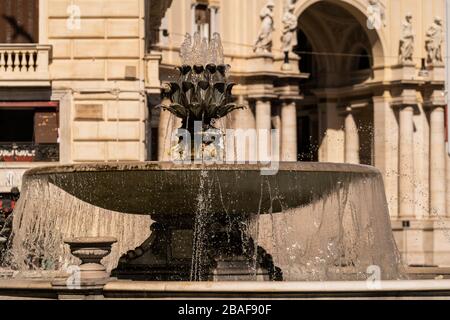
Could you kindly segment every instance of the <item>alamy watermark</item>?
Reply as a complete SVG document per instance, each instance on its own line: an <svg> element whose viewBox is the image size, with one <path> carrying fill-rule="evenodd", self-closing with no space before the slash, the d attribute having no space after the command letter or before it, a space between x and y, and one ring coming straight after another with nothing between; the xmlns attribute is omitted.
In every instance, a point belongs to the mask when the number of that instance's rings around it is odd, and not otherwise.
<svg viewBox="0 0 450 320"><path fill-rule="evenodd" d="M258 164L262 175L274 175L278 173L280 157L280 145L279 141L280 133L278 129L227 129L223 131L218 129L214 129L202 130L202 122L195 122L194 127L194 136L192 140L192 133L186 129L178 129L174 131L171 136L171 141L170 158L173 163L180 164Z"/></svg>
<svg viewBox="0 0 450 320"><path fill-rule="evenodd" d="M75 30L80 30L81 28L81 10L79 6L77 5L72 4L67 7L67 13L69 16L67 20L66 21L66 25L67 29L72 31Z"/></svg>
<svg viewBox="0 0 450 320"><path fill-rule="evenodd" d="M70 274L69 275L66 281L66 285L68 289L72 290L81 289L81 271L79 266L73 265L71 265L66 268L66 273Z"/></svg>
<svg viewBox="0 0 450 320"><path fill-rule="evenodd" d="M371 265L367 268L366 272L368 276L366 280L366 285L369 290L379 290L382 288L381 283L381 270L380 266L376 265Z"/></svg>

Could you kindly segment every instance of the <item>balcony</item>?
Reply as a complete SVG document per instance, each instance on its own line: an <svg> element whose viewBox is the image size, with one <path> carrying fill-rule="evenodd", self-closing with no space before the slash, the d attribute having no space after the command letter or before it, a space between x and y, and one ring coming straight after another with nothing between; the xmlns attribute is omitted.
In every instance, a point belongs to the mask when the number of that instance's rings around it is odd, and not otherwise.
<svg viewBox="0 0 450 320"><path fill-rule="evenodd" d="M0 143L0 163L3 162L59 162L59 143L45 144L23 143Z"/></svg>
<svg viewBox="0 0 450 320"><path fill-rule="evenodd" d="M51 45L28 44L0 44L0 86L4 87L45 86L50 86L50 82L49 65L51 61L52 47Z"/></svg>

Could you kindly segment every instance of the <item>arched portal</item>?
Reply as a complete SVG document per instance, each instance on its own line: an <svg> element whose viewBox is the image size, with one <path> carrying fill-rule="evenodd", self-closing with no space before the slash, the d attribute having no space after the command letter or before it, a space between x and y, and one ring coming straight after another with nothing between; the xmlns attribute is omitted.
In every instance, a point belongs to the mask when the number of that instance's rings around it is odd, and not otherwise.
<svg viewBox="0 0 450 320"><path fill-rule="evenodd" d="M383 45L378 31L368 29L365 14L355 5L351 5L349 1L311 0L297 4L297 13L299 18L298 31L298 45L293 49L301 58L299 65L301 72L310 73L310 78L301 82L301 90L305 97L298 111L298 158L302 161L316 161L347 162L373 164L373 116L372 95L369 84L375 81L374 68L384 65Z"/></svg>

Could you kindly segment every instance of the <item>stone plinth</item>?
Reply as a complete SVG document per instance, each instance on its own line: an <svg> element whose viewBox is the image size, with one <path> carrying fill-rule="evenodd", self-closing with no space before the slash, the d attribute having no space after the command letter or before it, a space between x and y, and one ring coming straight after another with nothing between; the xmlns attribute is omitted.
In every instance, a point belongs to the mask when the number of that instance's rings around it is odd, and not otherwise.
<svg viewBox="0 0 450 320"><path fill-rule="evenodd" d="M273 55L269 53L260 53L262 54L257 54L249 58L247 64L249 73L250 72L269 72L273 71L273 67L274 59Z"/></svg>
<svg viewBox="0 0 450 320"><path fill-rule="evenodd" d="M431 65L428 67L429 73L429 77L430 81L435 82L445 81L446 74L445 71L445 65L443 64L433 64L435 65Z"/></svg>
<svg viewBox="0 0 450 320"><path fill-rule="evenodd" d="M392 67L392 79L395 80L399 81L406 80L414 80L416 77L417 72L414 64L404 64L402 65L397 65Z"/></svg>

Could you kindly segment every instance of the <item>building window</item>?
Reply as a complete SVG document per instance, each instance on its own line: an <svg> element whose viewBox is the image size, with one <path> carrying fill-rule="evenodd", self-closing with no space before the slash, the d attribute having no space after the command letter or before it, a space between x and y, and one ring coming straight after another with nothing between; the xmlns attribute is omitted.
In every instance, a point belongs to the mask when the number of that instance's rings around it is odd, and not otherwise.
<svg viewBox="0 0 450 320"><path fill-rule="evenodd" d="M360 49L357 55L357 61L355 64L355 65L357 68L357 70L364 70L371 69L372 65L370 56L366 49L362 48L363 49Z"/></svg>
<svg viewBox="0 0 450 320"><path fill-rule="evenodd" d="M0 7L0 43L38 43L39 37L38 31L39 29L39 0L2 0Z"/></svg>
<svg viewBox="0 0 450 320"><path fill-rule="evenodd" d="M52 162L59 161L59 115L57 102L0 102L0 162Z"/></svg>
<svg viewBox="0 0 450 320"><path fill-rule="evenodd" d="M207 4L196 4L194 8L195 8L194 12L195 22L195 28L194 32L199 32L202 38L206 38L209 39L211 35L211 11L208 6Z"/></svg>

